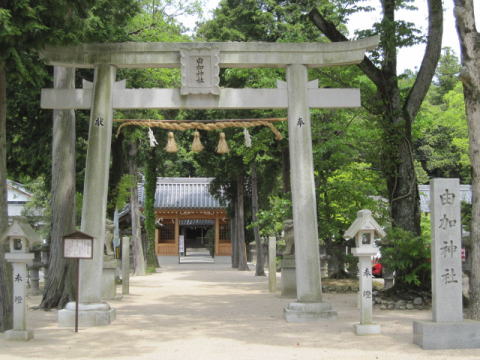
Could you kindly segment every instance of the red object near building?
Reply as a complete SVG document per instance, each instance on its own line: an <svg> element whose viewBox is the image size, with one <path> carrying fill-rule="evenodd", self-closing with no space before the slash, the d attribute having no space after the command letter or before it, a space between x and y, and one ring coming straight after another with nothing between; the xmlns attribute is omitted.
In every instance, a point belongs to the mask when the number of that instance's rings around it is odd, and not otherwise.
<svg viewBox="0 0 480 360"><path fill-rule="evenodd" d="M377 260L374 260L374 262L372 265L372 275L376 277L382 277L382 273L383 267L381 263L377 262Z"/></svg>

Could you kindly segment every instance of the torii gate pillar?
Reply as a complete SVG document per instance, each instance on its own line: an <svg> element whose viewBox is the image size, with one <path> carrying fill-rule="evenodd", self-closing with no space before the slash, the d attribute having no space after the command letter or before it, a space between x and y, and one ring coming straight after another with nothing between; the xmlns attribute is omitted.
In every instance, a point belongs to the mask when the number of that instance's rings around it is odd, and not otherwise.
<svg viewBox="0 0 480 360"><path fill-rule="evenodd" d="M291 183L294 227L295 251L297 291L297 301L289 304L284 310L285 319L290 322L300 322L313 320L334 318L337 314L332 309L330 304L322 302L320 267L315 189L313 167L310 113L307 98L307 67L299 64L295 64L287 66L288 112L288 123Z"/></svg>
<svg viewBox="0 0 480 360"><path fill-rule="evenodd" d="M92 106L90 114L89 135L89 143L87 153L81 228L82 231L94 237L93 259L80 261L80 289L79 322L80 326L108 325L115 319L115 309L101 299L105 227L111 142L113 113L112 104L113 90L116 73L116 66L102 64L96 67L95 72ZM75 317L75 302L69 302L64 309L58 312L59 326L73 326Z"/></svg>

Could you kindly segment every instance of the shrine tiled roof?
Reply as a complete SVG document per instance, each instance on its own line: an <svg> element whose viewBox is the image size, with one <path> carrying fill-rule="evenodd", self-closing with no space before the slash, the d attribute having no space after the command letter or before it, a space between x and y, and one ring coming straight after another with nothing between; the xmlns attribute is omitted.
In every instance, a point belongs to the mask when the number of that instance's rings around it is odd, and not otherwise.
<svg viewBox="0 0 480 360"><path fill-rule="evenodd" d="M155 196L155 209L222 209L226 207L216 198L210 194L209 189L210 184L214 178L170 178L158 177ZM144 188L143 184L139 184L139 195L140 203L144 204Z"/></svg>

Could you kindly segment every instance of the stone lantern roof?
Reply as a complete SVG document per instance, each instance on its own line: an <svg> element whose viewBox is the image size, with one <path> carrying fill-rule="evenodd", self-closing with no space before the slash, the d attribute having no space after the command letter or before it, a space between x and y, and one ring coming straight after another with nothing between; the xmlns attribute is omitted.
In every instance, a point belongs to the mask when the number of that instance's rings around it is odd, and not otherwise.
<svg viewBox="0 0 480 360"><path fill-rule="evenodd" d="M27 222L17 219L14 220L14 221L0 237L0 243L2 243L9 237L20 237L28 239L30 248L31 247L36 244L41 244L42 240L40 237Z"/></svg>
<svg viewBox="0 0 480 360"><path fill-rule="evenodd" d="M359 231L374 231L376 237L384 237L386 234L380 226L373 217L371 211L366 209L364 209L357 212L357 217L350 227L346 230L344 234L344 238L347 239L354 238Z"/></svg>

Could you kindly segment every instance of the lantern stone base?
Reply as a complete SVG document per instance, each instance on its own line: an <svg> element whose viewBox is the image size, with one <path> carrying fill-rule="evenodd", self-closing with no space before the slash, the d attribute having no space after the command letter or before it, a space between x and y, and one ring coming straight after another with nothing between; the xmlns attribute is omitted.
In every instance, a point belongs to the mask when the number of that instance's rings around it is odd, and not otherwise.
<svg viewBox="0 0 480 360"><path fill-rule="evenodd" d="M102 278L102 299L109 300L116 299L117 294L116 293L116 284L115 280L117 264L117 259L107 259L104 257L103 269Z"/></svg>
<svg viewBox="0 0 480 360"><path fill-rule="evenodd" d="M78 321L79 327L88 327L108 325L116 319L116 309L110 307L109 303L87 304L80 303L79 306ZM75 302L68 302L65 309L58 311L58 322L60 327L74 327L75 323Z"/></svg>
<svg viewBox="0 0 480 360"><path fill-rule="evenodd" d="M297 293L296 290L296 277L295 256L293 255L284 255L281 264L281 297L289 297L296 298Z"/></svg>
<svg viewBox="0 0 480 360"><path fill-rule="evenodd" d="M22 341L29 341L27 340L33 339L34 335L33 330L28 330L30 329L24 330L16 330L12 329L5 332L5 336L7 340Z"/></svg>
<svg viewBox="0 0 480 360"><path fill-rule="evenodd" d="M458 322L445 322L423 321L413 321L413 343L418 345L424 349L430 350L433 349L459 349L480 348L480 321L465 320Z"/></svg>
<svg viewBox="0 0 480 360"><path fill-rule="evenodd" d="M330 304L325 302L311 303L294 302L287 305L284 309L284 317L287 322L306 322L326 320L332 319L336 319L337 315L337 312L333 310Z"/></svg>
<svg viewBox="0 0 480 360"><path fill-rule="evenodd" d="M355 335L361 335L359 336L368 335L376 335L381 333L381 328L379 324L375 324L371 323L373 324L354 324Z"/></svg>

